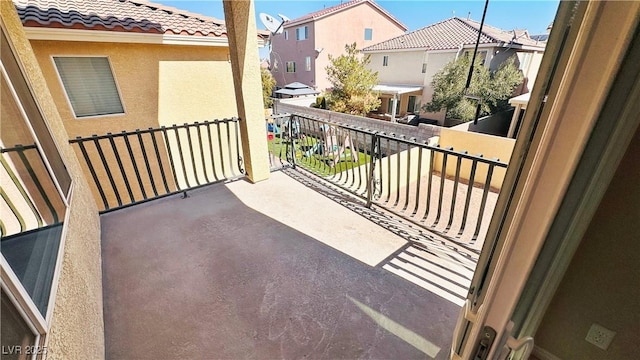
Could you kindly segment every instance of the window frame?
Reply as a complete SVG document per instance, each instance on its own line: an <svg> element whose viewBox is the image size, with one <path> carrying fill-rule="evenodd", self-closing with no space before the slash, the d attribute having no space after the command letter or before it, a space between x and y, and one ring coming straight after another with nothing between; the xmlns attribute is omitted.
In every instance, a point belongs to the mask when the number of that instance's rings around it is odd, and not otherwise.
<svg viewBox="0 0 640 360"><path fill-rule="evenodd" d="M296 28L296 40L299 41L309 40L309 34L308 27L309 26L305 25ZM300 36L300 30L303 29L304 29L304 36L302 39Z"/></svg>
<svg viewBox="0 0 640 360"><path fill-rule="evenodd" d="M288 34L288 30L285 30L283 31L284 35L284 40L288 40L289 38Z"/></svg>
<svg viewBox="0 0 640 360"><path fill-rule="evenodd" d="M427 69L427 63L425 62L423 62L422 67L421 73L425 74Z"/></svg>
<svg viewBox="0 0 640 360"><path fill-rule="evenodd" d="M285 64L285 72L288 73L296 73L296 65L295 61L287 61ZM292 64L293 66L293 71L289 71L289 64Z"/></svg>
<svg viewBox="0 0 640 360"><path fill-rule="evenodd" d="M367 41L372 41L373 39L373 28L365 28L364 31L364 40ZM367 36L368 35L370 36Z"/></svg>
<svg viewBox="0 0 640 360"><path fill-rule="evenodd" d="M62 55L51 55L50 58L52 65L54 69L68 105L75 120L96 119L106 117L116 117L128 115L127 109L123 100L122 92L120 87L109 55L88 55L84 54L76 55L64 54ZM107 114L101 115L78 116L74 109L58 68L55 62L55 58L106 58L108 63L115 86L123 111L122 113Z"/></svg>
<svg viewBox="0 0 640 360"><path fill-rule="evenodd" d="M384 67L388 66L388 64L389 56L387 55L383 55L383 62L382 66Z"/></svg>
<svg viewBox="0 0 640 360"><path fill-rule="evenodd" d="M0 285L24 320L35 335L34 344L39 351L45 351L49 339L48 335L52 322L63 264L71 207L75 186L75 182L69 173L70 180L69 187L66 193L63 189L50 163L49 157L45 151L27 113L2 59L0 59L0 73L6 80L8 87L22 117L19 121L24 121L36 145L43 163L65 207L59 244L57 251L46 314L42 314L20 280L11 267L2 253L0 253ZM26 85L27 96L31 97L36 109L42 117L46 130L49 134L65 168L68 169L59 146L52 134L52 130L47 122L39 102L34 93L32 85L29 81L22 63L3 23L0 21L0 30L3 39L6 39L8 49L18 68L16 76L21 76ZM36 358L36 353L32 358Z"/></svg>
<svg viewBox="0 0 640 360"><path fill-rule="evenodd" d="M305 59L305 70L309 72L311 71L311 56L306 56Z"/></svg>

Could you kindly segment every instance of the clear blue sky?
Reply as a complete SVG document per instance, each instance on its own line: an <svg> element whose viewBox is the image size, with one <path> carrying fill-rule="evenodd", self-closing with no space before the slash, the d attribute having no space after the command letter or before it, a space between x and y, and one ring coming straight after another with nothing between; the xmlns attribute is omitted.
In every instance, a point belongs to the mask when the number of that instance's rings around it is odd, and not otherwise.
<svg viewBox="0 0 640 360"><path fill-rule="evenodd" d="M480 22L485 0L466 1L408 0L380 0L376 2L402 22L408 27L409 32L445 19L455 16L466 18L471 11L471 18ZM544 0L530 1L508 0L490 0L485 23L505 30L520 29L528 29L530 34L542 34L546 32L546 28L553 21L560 0ZM255 0L256 15L263 11L275 16L279 13L293 19L314 11L340 4L341 0ZM218 18L224 20L222 0L150 0L155 2ZM258 29L264 29L258 18Z"/></svg>

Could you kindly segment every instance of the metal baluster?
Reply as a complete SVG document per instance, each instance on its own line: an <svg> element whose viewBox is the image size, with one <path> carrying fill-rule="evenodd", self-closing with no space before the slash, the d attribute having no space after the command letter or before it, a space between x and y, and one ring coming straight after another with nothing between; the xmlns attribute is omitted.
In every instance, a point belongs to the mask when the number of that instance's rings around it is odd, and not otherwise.
<svg viewBox="0 0 640 360"><path fill-rule="evenodd" d="M179 127L174 124L172 128L174 132L176 138L179 155L182 171L183 177L185 181L186 185L186 188L191 188L190 182L189 181L183 154L180 137L179 128ZM188 137L188 132L187 135Z"/></svg>
<svg viewBox="0 0 640 360"><path fill-rule="evenodd" d="M159 167L162 178L163 184L165 189L165 193L169 193L170 192L166 178L166 177L163 164L162 165L162 160L160 155L155 134L158 130L156 129L149 128L150 134L152 141L156 157Z"/></svg>
<svg viewBox="0 0 640 360"><path fill-rule="evenodd" d="M216 170L216 165L215 158L213 150L213 145L210 125L212 124L208 121L204 121L207 128L207 133L209 145L209 149L212 168L211 166L212 171L215 181L219 181Z"/></svg>
<svg viewBox="0 0 640 360"><path fill-rule="evenodd" d="M38 227L43 226L43 219L41 215L38 211L36 207L31 198L23 187L19 178L13 171L4 157L0 155L0 161L3 167L20 193L22 197L27 203L37 221ZM2 154L11 152L17 150L13 149L0 149ZM28 146L23 149L32 148L36 148L35 144ZM7 203L9 204L9 202L6 198ZM4 230L3 234L7 232Z"/></svg>
<svg viewBox="0 0 640 360"><path fill-rule="evenodd" d="M189 148L190 159L191 159L193 175L194 175L196 183L199 187L201 184L198 174L197 169L194 153L193 143L192 142L192 138L189 125L185 123L184 126L187 133L187 141Z"/></svg>
<svg viewBox="0 0 640 360"><path fill-rule="evenodd" d="M457 157L455 177L451 203L449 220L445 229L444 232L448 232L452 225L455 211L456 200L458 196L458 185L460 181L460 173L461 167L462 157L458 155ZM463 154L467 154L466 150Z"/></svg>
<svg viewBox="0 0 640 360"><path fill-rule="evenodd" d="M395 154L391 151L390 140L389 138L386 138L387 152L386 156L387 158L387 197L385 201L385 206L390 200L392 191L391 180L391 157Z"/></svg>
<svg viewBox="0 0 640 360"><path fill-rule="evenodd" d="M216 127L217 131L218 145L220 153L220 157L222 173L222 178L224 179L226 178L225 171L224 152L223 153L222 137L220 127L220 121L216 119Z"/></svg>
<svg viewBox="0 0 640 360"><path fill-rule="evenodd" d="M197 122L195 122L196 126L197 133L200 152L202 167L202 171L204 172L204 176L206 181L206 183L210 183L212 181L210 181L207 173L207 169L205 161L204 150L201 133L200 124Z"/></svg>
<svg viewBox="0 0 640 360"><path fill-rule="evenodd" d="M96 135L93 135L92 137L100 158L102 162L104 168L107 174L108 179L111 185L118 204L118 206L122 206L122 202L118 190L111 173L110 168L107 162L103 152L99 141Z"/></svg>
<svg viewBox="0 0 640 360"><path fill-rule="evenodd" d="M457 238L460 238L463 233L465 229L469 210L471 199L472 193L474 186L476 169L478 162L475 158L472 160L472 164L470 173L469 182L467 188L467 193L465 201L465 206L463 212L462 220L460 228L457 235Z"/></svg>
<svg viewBox="0 0 640 360"><path fill-rule="evenodd" d="M417 214L420 202L419 203L420 197L420 189L422 174L422 155L423 147L421 146L419 147L418 148L418 163L417 176L416 193L415 206L411 216L415 216Z"/></svg>
<svg viewBox="0 0 640 360"><path fill-rule="evenodd" d="M411 153L412 149L411 144L408 142L406 143L407 147L407 165L406 184L405 189L406 187L405 196L405 203L402 209L403 213L407 209L409 202L410 194L411 172Z"/></svg>
<svg viewBox="0 0 640 360"><path fill-rule="evenodd" d="M485 182L485 186L484 186L482 198L475 230L471 241L474 242L476 241L479 234L484 212L489 191L490 191L492 175L494 170L494 164L488 163L489 168Z"/></svg>
<svg viewBox="0 0 640 360"><path fill-rule="evenodd" d="M232 119L225 119L226 130L227 136L227 144L229 160L229 166L231 173L231 178L236 177L236 172L235 174L234 167L233 154L231 142L231 135L230 122L234 120Z"/></svg>
<svg viewBox="0 0 640 360"><path fill-rule="evenodd" d="M432 182L434 170L434 160L435 156L436 148L430 148L430 158L428 174L427 193L426 208L423 216L421 222L425 222L428 217L431 205Z"/></svg>
<svg viewBox="0 0 640 360"><path fill-rule="evenodd" d="M396 175L396 196L393 207L395 207L398 205L400 198L401 168L401 153L400 144L399 140L395 139L397 152L396 156L397 158Z"/></svg>
<svg viewBox="0 0 640 360"><path fill-rule="evenodd" d="M181 190L181 187L178 181L178 179L176 173L175 166L171 149L171 146L168 137L167 131L165 126L162 126L161 129L167 150L170 163L170 166L174 182L175 185L177 190Z"/></svg>
<svg viewBox="0 0 640 360"><path fill-rule="evenodd" d="M134 196L125 171L116 145L114 140L114 136L110 133L107 133L108 139L112 149L116 158L117 163L123 179L125 183L128 194L130 198L130 202L135 202L135 198Z"/></svg>
<svg viewBox="0 0 640 360"><path fill-rule="evenodd" d="M139 142L145 165L150 182L154 195L154 196L158 196L158 193L156 188L154 179L146 151L145 145L141 135L140 129L136 129L135 131L138 141Z"/></svg>
<svg viewBox="0 0 640 360"><path fill-rule="evenodd" d="M101 184L97 176L94 168L90 160L84 145L84 141L81 137L77 137L76 140L79 146L84 158L86 164L87 164L95 184L96 184L99 193L104 205L104 210L109 209L109 205L104 192Z"/></svg>
<svg viewBox="0 0 640 360"><path fill-rule="evenodd" d="M434 228L439 222L441 214L443 201L445 183L446 175L448 152L444 152L443 155L442 172L441 170L440 187L439 192L438 207L436 215L436 219L432 225ZM452 148L448 148L447 150L452 150Z"/></svg>
<svg viewBox="0 0 640 360"><path fill-rule="evenodd" d="M126 131L123 131L122 133L130 158L140 189L143 196L143 199L147 199L146 191L141 179L136 160L131 147Z"/></svg>
<svg viewBox="0 0 640 360"><path fill-rule="evenodd" d="M240 149L239 128L239 123L241 120L239 117L234 123L234 127L236 146L236 152L238 169L240 174L245 174L245 170L244 168L242 155Z"/></svg>

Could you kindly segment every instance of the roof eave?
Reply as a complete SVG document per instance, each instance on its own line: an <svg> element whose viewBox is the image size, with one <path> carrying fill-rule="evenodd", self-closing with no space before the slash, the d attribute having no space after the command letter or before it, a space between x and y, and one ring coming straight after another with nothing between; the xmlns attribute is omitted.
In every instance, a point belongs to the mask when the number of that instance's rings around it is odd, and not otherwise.
<svg viewBox="0 0 640 360"><path fill-rule="evenodd" d="M227 36L197 36L166 34L156 34L132 32L89 30L61 28L37 27L24 27L27 38L31 40L66 41L97 42L126 43L137 43L154 44L204 46L225 47L229 46ZM262 42L264 45L264 40L258 40L258 43Z"/></svg>

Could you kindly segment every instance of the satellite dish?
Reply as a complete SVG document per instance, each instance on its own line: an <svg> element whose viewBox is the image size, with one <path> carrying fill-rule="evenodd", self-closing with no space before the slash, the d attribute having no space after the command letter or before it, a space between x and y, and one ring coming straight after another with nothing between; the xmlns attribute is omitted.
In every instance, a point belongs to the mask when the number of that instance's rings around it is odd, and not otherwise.
<svg viewBox="0 0 640 360"><path fill-rule="evenodd" d="M277 20L272 16L268 14L264 13L260 13L259 16L261 21L266 28L273 34L278 34L283 32L282 24L284 23Z"/></svg>
<svg viewBox="0 0 640 360"><path fill-rule="evenodd" d="M279 13L278 15L282 20L283 23L289 21L290 21L290 19L284 15Z"/></svg>

